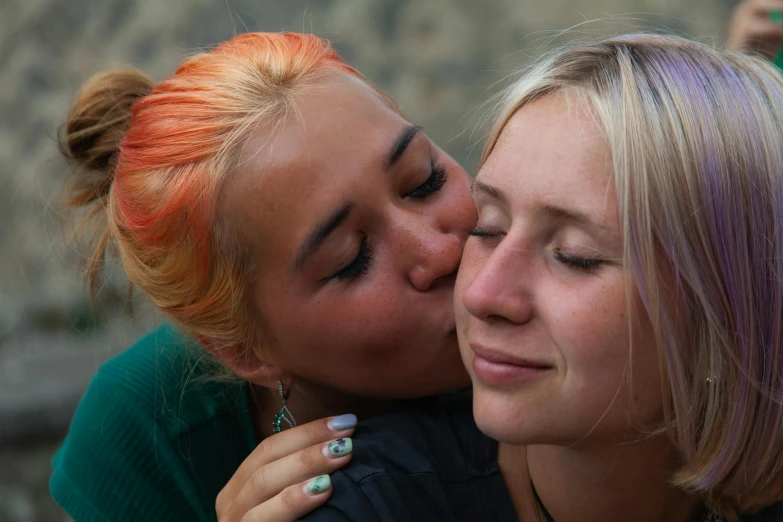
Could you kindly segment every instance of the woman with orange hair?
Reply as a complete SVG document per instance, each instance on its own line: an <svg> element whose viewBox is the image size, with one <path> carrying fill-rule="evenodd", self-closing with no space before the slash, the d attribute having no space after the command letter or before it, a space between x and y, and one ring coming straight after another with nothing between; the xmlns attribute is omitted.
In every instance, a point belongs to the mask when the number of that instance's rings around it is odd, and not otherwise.
<svg viewBox="0 0 783 522"><path fill-rule="evenodd" d="M357 419L382 411L401 399L431 395L469 385L458 354L452 303L454 282L464 243L475 221L467 174L401 113L393 101L347 64L323 40L311 35L254 33L241 35L185 61L172 77L155 85L139 71L111 71L89 80L72 105L61 146L75 168L68 192L68 205L98 219L95 247L86 271L92 288L96 290L107 247L116 253L132 284L143 292L174 325L164 325L100 369L76 412L67 438L55 458L51 489L54 497L76 520L214 520L216 496L259 442L286 426L352 411L321 425L335 443L324 444L325 473L350 460L352 427ZM309 506L324 501L330 492L323 479L309 485ZM233 375L215 376L216 360ZM299 469L294 465L279 477L288 481Z"/></svg>

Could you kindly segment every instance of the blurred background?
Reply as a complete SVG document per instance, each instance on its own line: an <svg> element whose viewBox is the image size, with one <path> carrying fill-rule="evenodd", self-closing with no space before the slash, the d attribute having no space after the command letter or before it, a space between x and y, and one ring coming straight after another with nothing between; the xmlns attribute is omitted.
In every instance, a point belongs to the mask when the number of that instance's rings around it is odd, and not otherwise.
<svg viewBox="0 0 783 522"><path fill-rule="evenodd" d="M481 145L481 133L475 131L482 103L502 86L505 75L548 46L560 31L573 27L569 34L589 37L641 28L665 30L722 45L734 0L372 0L0 0L0 522L59 521L69 520L49 498L47 487L51 456L66 433L71 414L96 367L161 320L140 297L134 298L132 310L127 306L127 289L118 268L91 305L78 275L78 256L67 246L58 208L58 194L67 169L57 155L56 136L77 88L89 75L108 67L135 65L157 80L169 75L183 56L244 31L306 31L330 38L343 57L391 94L415 122L423 125L434 140L473 173Z"/></svg>

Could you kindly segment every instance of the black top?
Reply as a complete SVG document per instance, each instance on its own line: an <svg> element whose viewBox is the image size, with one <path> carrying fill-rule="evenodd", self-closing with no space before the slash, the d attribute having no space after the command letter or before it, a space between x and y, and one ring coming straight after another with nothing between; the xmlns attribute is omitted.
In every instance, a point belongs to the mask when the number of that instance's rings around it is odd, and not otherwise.
<svg viewBox="0 0 783 522"><path fill-rule="evenodd" d="M301 522L518 522L518 520L497 462L498 443L480 432L473 419L471 394L465 391L416 402L414 406L360 423L354 435L352 462L343 469L332 474L333 490L331 497L324 505L304 518ZM742 517L742 522L783 522L783 504L775 504L756 514Z"/></svg>
<svg viewBox="0 0 783 522"><path fill-rule="evenodd" d="M343 469L332 474L333 492L326 504L303 519L307 522L339 521L344 522L516 522L517 518L497 462L498 443L479 431L472 417L472 403L469 392L459 392L416 402L415 406L374 418L358 424L353 440L353 457L351 463Z"/></svg>

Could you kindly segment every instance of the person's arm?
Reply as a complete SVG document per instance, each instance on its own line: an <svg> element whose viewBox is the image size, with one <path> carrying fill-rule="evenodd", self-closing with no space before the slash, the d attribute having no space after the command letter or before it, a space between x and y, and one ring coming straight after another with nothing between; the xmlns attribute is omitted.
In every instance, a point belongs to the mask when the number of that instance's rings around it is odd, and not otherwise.
<svg viewBox="0 0 783 522"><path fill-rule="evenodd" d="M774 58L779 52L783 43L783 0L743 0L736 7L729 25L727 48L738 50L747 50L759 52L770 58Z"/></svg>
<svg viewBox="0 0 783 522"><path fill-rule="evenodd" d="M336 456L329 452L330 443L337 439L351 437L357 420L353 414L316 421L273 435L262 442L245 460L220 493L216 502L216 513L220 522L294 522L327 501L332 493L332 487L328 474L346 465L353 455L349 452ZM344 453L333 449L332 453Z"/></svg>

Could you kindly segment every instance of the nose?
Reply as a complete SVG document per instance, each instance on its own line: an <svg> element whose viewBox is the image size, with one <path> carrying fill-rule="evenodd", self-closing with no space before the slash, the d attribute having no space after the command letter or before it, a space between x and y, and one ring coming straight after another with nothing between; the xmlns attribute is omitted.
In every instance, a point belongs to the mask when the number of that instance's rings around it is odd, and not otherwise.
<svg viewBox="0 0 783 522"><path fill-rule="evenodd" d="M421 217L413 215L404 221L398 229L398 240L405 260L407 277L411 285L417 290L423 292L445 285L453 288L454 281L460 262L468 230L455 230L445 231L435 224L422 222Z"/></svg>
<svg viewBox="0 0 783 522"><path fill-rule="evenodd" d="M532 270L533 256L510 245L504 245L505 241L490 250L480 245L467 246L461 269L468 282L462 296L463 305L470 314L479 319L486 321L498 319L517 324L527 323L532 317L534 312L534 304L532 296L532 282L535 277Z"/></svg>
<svg viewBox="0 0 783 522"><path fill-rule="evenodd" d="M409 279L413 287L420 291L427 291L444 284L453 285L460 262L464 241L453 234L438 234L425 244L422 244L422 255L419 261L413 264L409 271Z"/></svg>

